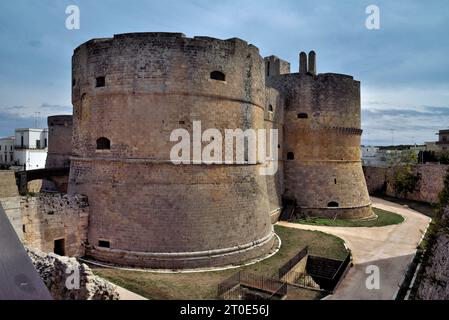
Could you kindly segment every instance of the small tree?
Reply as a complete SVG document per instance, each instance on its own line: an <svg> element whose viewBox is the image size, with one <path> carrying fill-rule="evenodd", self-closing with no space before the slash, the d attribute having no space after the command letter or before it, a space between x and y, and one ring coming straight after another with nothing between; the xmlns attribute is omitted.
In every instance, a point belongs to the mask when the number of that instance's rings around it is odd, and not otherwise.
<svg viewBox="0 0 449 320"><path fill-rule="evenodd" d="M400 195L407 198L407 194L412 192L416 190L418 182L420 181L420 175L414 173L411 165L404 165L395 167L393 187L397 195Z"/></svg>
<svg viewBox="0 0 449 320"><path fill-rule="evenodd" d="M440 154L439 158L439 162L442 164L449 164L449 153L447 152L443 152L445 153Z"/></svg>
<svg viewBox="0 0 449 320"><path fill-rule="evenodd" d="M408 193L414 192L421 177L413 172L413 165L417 163L417 153L412 150L401 150L393 160L391 167L393 168L394 172L392 185L397 196L401 196L406 197Z"/></svg>

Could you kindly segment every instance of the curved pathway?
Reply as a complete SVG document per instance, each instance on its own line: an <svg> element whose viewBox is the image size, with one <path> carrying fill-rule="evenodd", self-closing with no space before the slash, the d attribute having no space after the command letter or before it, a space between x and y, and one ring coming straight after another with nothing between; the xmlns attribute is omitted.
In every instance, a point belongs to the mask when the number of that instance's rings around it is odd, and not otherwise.
<svg viewBox="0 0 449 320"><path fill-rule="evenodd" d="M430 218L414 210L379 198L371 197L372 202L374 207L398 213L404 217L405 221L400 224L381 227L338 227L316 226L285 222L278 222L279 225L294 228L308 230L316 230L335 235L343 239L352 252L354 266L350 270L334 294L326 299L378 299L387 300L394 299L406 273L408 265L415 255L417 246L420 242L431 220ZM380 279L379 289L368 289L365 283L370 275L366 271L369 265L377 266L379 271Z"/></svg>

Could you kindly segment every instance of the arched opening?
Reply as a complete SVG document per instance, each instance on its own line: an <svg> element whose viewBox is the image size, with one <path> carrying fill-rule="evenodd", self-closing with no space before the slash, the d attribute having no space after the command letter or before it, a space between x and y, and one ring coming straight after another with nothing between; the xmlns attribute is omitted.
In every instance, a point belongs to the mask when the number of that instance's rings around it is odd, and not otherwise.
<svg viewBox="0 0 449 320"><path fill-rule="evenodd" d="M268 111L271 112L273 112L273 106L270 104L268 107Z"/></svg>
<svg viewBox="0 0 449 320"><path fill-rule="evenodd" d="M294 153L292 152L288 152L287 155L287 160L294 160Z"/></svg>
<svg viewBox="0 0 449 320"><path fill-rule="evenodd" d="M308 118L308 114L306 113L298 113L297 116L298 119L306 119Z"/></svg>
<svg viewBox="0 0 449 320"><path fill-rule="evenodd" d="M210 73L210 78L215 80L224 81L225 81L225 74L219 71L214 71Z"/></svg>
<svg viewBox="0 0 449 320"><path fill-rule="evenodd" d="M334 208L339 207L339 203L334 201L332 201L328 203L327 206L331 208Z"/></svg>
<svg viewBox="0 0 449 320"><path fill-rule="evenodd" d="M110 148L110 140L104 137L99 137L96 142L97 146L97 150L109 150Z"/></svg>

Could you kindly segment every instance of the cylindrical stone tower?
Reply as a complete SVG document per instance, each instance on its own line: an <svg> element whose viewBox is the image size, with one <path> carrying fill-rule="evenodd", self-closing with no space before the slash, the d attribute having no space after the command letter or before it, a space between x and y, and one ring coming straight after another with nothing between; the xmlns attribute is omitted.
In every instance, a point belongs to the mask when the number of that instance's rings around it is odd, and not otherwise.
<svg viewBox="0 0 449 320"><path fill-rule="evenodd" d="M225 129L259 129L264 127L265 89L262 59L257 48L239 39L220 40L204 37L186 38L183 34L167 33L135 33L118 35L113 38L91 40L76 49L73 56L73 83L72 98L74 107L73 132L73 156L71 162L69 192L88 195L90 207L87 254L97 259L123 265L157 268L189 268L218 266L234 264L265 255L272 250L275 238L269 216L269 205L265 177L258 174L259 164L174 165L170 160L170 152L175 142L170 142L170 134L174 129L183 128L192 134L192 121L201 121L202 131L213 127L224 133Z"/></svg>
<svg viewBox="0 0 449 320"><path fill-rule="evenodd" d="M286 98L284 121L284 178L285 196L296 201L299 211L309 215L336 218L364 218L372 215L371 205L361 164L360 155L361 122L360 113L360 83L351 76L327 73L316 76L312 74L296 74L284 75L280 81Z"/></svg>
<svg viewBox="0 0 449 320"><path fill-rule="evenodd" d="M70 166L70 157L72 150L71 141L72 143L72 115L57 115L48 117L47 121L49 130L48 137L48 152L46 162L46 168L61 168Z"/></svg>

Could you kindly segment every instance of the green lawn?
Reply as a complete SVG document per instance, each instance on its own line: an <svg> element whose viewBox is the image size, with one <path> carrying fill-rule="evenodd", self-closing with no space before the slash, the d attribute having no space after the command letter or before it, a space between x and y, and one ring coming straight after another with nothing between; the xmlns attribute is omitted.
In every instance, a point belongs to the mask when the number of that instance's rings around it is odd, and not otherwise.
<svg viewBox="0 0 449 320"><path fill-rule="evenodd" d="M300 219L293 221L301 224L316 225L326 226L347 227L377 227L390 225L402 223L404 219L401 215L388 211L383 210L378 208L373 208L374 213L377 215L377 219L367 220L350 220L336 219L336 220L324 218L315 218L311 217L304 219Z"/></svg>
<svg viewBox="0 0 449 320"><path fill-rule="evenodd" d="M278 253L268 259L253 265L231 270L195 273L173 274L166 274L137 271L130 271L107 268L100 268L92 266L94 273L110 281L150 299L216 299L217 285L224 280L240 270L244 270L256 274L268 276L276 276L279 268L308 244L310 254L337 259L344 259L347 254L343 240L335 236L319 232L294 229L279 226L275 226L275 230L281 239L282 245ZM290 287L288 299L317 299L321 297L321 293L315 291Z"/></svg>

